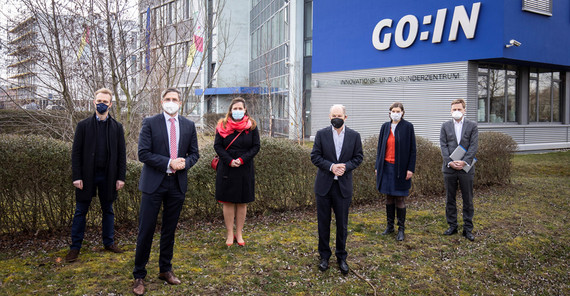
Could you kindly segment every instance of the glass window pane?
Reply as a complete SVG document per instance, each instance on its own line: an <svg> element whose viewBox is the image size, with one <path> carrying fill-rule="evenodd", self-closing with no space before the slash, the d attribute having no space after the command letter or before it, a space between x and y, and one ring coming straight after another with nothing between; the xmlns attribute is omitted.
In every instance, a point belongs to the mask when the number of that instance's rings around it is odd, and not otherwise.
<svg viewBox="0 0 570 296"><path fill-rule="evenodd" d="M305 38L312 38L312 2L308 2L306 3L305 4L305 10L304 14L305 14L304 26Z"/></svg>
<svg viewBox="0 0 570 296"><path fill-rule="evenodd" d="M279 30L278 17L276 16L275 15L272 19L272 48L275 48L278 44L279 40L278 35Z"/></svg>
<svg viewBox="0 0 570 296"><path fill-rule="evenodd" d="M559 80L560 78L560 72L553 72L553 79L555 80Z"/></svg>
<svg viewBox="0 0 570 296"><path fill-rule="evenodd" d="M516 96L517 98L516 91L516 79L514 78L510 78L508 79L507 90L507 121L510 122L515 122L516 120Z"/></svg>
<svg viewBox="0 0 570 296"><path fill-rule="evenodd" d="M530 80L529 83L529 122L534 122L538 121L537 118L537 89L538 87L537 80Z"/></svg>
<svg viewBox="0 0 570 296"><path fill-rule="evenodd" d="M551 122L551 87L552 75L551 71L546 73L540 73L539 78L539 84L538 107L538 118L540 122Z"/></svg>
<svg viewBox="0 0 570 296"><path fill-rule="evenodd" d="M306 40L305 43L305 56L312 56L312 40Z"/></svg>
<svg viewBox="0 0 570 296"><path fill-rule="evenodd" d="M490 70L489 83L490 107L489 122L504 122L505 120L504 116L505 110L505 70Z"/></svg>
<svg viewBox="0 0 570 296"><path fill-rule="evenodd" d="M537 72L536 72L537 70L536 69L532 69L530 73L530 77L533 78L537 78L538 76Z"/></svg>
<svg viewBox="0 0 570 296"><path fill-rule="evenodd" d="M560 116L561 94L560 86L559 82L554 82L552 87L553 97L553 107L552 105L553 113L553 122L559 122L561 121Z"/></svg>
<svg viewBox="0 0 570 296"><path fill-rule="evenodd" d="M478 79L478 121L481 122L487 122L486 114L487 98L487 91L488 87L487 82L487 75L483 75L485 76L479 76Z"/></svg>

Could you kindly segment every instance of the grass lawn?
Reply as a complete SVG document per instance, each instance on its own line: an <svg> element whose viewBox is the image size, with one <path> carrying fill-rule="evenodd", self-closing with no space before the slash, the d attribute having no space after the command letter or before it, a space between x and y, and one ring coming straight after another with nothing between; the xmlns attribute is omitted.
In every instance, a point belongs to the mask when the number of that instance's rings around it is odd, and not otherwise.
<svg viewBox="0 0 570 296"><path fill-rule="evenodd" d="M318 259L316 214L313 209L248 218L244 237L247 243L246 247L225 247L225 230L221 219L196 223L183 223L177 233L173 263L174 271L184 283L178 286L168 286L158 279L158 234L155 239L148 268L147 295L372 295L510 295L570 295L570 151L532 155L517 155L514 159L515 172L510 185L475 190L475 242L470 242L460 235L445 237L441 233L447 228L444 211L444 197L436 196L420 200L408 200L406 240L398 243L393 236L381 236L385 223L385 211L382 202L352 208L349 220L348 263L352 271L346 277L340 274L335 260L331 260L331 268L323 273L317 269ZM68 233L53 237L19 242L15 248L4 248L0 254L0 295L130 295L131 291L136 229L118 229L117 237L126 252L118 255L102 251L97 229L90 229L78 263L68 264L61 261L67 251ZM334 229L331 241L334 247Z"/></svg>

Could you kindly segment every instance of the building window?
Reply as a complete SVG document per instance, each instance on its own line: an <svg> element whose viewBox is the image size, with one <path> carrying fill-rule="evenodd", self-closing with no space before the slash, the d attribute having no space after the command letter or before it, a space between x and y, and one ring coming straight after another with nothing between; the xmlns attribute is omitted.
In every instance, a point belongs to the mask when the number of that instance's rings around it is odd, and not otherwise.
<svg viewBox="0 0 570 296"><path fill-rule="evenodd" d="M516 67L504 65L492 65L480 64L478 72L478 122L500 123L517 121L516 107L517 99L517 72Z"/></svg>
<svg viewBox="0 0 570 296"><path fill-rule="evenodd" d="M531 69L529 81L529 122L561 122L560 110L562 94L561 96L562 87L561 87L563 76L560 72L553 72L543 69Z"/></svg>
<svg viewBox="0 0 570 296"><path fill-rule="evenodd" d="M313 9L313 4L312 0L308 1L307 0L305 1L304 20L304 56L312 56L312 42L313 22L313 14L312 7Z"/></svg>
<svg viewBox="0 0 570 296"><path fill-rule="evenodd" d="M539 14L550 16L552 16L552 0L523 0L522 3L522 10Z"/></svg>

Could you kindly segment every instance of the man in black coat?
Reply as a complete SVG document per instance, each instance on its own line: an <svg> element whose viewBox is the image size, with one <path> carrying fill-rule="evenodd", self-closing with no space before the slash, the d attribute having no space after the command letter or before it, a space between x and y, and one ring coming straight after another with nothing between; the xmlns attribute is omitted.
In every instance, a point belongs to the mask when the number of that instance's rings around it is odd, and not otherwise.
<svg viewBox="0 0 570 296"><path fill-rule="evenodd" d="M72 170L73 184L76 188L76 208L72 224L71 234L72 242L69 252L66 257L66 262L73 262L77 260L83 241L86 222L86 216L92 199L98 192L102 213L102 237L105 250L117 253L122 253L115 242L114 237L114 219L113 204L118 192L125 185L126 165L126 150L123 126L109 115L109 109L112 105L112 93L109 89L103 88L96 91L93 103L96 110L94 115L79 122L76 129L72 150Z"/></svg>
<svg viewBox="0 0 570 296"><path fill-rule="evenodd" d="M320 263L318 267L322 271L328 270L329 260L332 254L329 244L330 238L331 206L335 214L337 231L336 236L336 249L335 253L341 274L347 274L349 270L346 260L347 256L346 245L349 208L352 199L353 191L352 171L358 167L364 159L360 134L344 125L344 121L347 117L345 107L341 105L332 105L329 116L332 125L322 129L317 132L311 154L311 161L318 169L315 184L315 191L317 207Z"/></svg>

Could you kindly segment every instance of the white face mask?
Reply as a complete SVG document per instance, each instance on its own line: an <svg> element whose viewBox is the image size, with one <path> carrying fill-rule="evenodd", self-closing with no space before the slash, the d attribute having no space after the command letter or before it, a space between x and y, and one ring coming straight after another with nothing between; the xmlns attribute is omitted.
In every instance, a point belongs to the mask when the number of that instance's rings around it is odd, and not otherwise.
<svg viewBox="0 0 570 296"><path fill-rule="evenodd" d="M402 116L402 113L390 113L390 118L394 121L399 122Z"/></svg>
<svg viewBox="0 0 570 296"><path fill-rule="evenodd" d="M162 106L164 111L170 115L173 115L177 113L180 107L181 106L177 103L172 101L166 101L168 102L163 102Z"/></svg>
<svg viewBox="0 0 570 296"><path fill-rule="evenodd" d="M453 113L452 111L452 115L451 113L453 119L458 120L460 120L463 116L464 114L460 111L454 111Z"/></svg>
<svg viewBox="0 0 570 296"><path fill-rule="evenodd" d="M238 121L242 119L243 118L245 114L245 110L232 110L232 117L233 119Z"/></svg>

